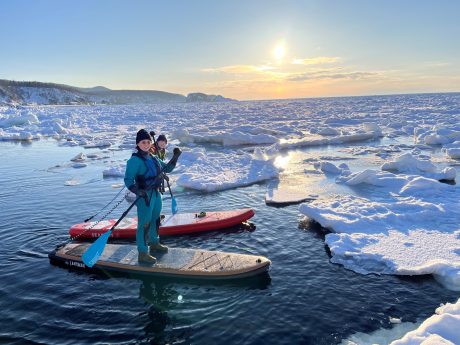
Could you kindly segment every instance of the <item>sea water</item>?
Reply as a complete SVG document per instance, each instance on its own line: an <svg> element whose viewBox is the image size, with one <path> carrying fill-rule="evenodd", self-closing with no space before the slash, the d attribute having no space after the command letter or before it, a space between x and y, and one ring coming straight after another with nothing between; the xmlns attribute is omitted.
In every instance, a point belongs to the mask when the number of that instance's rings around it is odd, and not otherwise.
<svg viewBox="0 0 460 345"><path fill-rule="evenodd" d="M265 206L264 195L269 187L308 186L308 192L324 197L329 193L355 193L365 195L376 191L364 188L356 190L335 184L334 180L305 173L298 163L320 155L340 155L344 146L292 150L284 168L286 172L280 179L214 193L204 193L174 188L180 212L195 212L250 207L256 211L251 221L252 225L194 235L163 238L161 242L172 247L185 247L263 255L273 262L268 274L242 281L226 283L199 283L176 280L127 278L96 275L50 265L47 255L58 244L68 240L68 228L95 213L120 191L121 178L102 178L101 171L114 161L129 158L129 151L113 149L91 149L102 157L86 168L76 169L70 165L70 159L82 151L82 147L60 147L54 139L29 142L0 142L0 239L3 247L0 253L0 311L0 342L11 344L161 344L172 343L189 344L335 344L357 332L369 333L378 329L392 327L391 319L413 322L428 317L440 303L454 302L459 294L444 288L430 276L402 277L383 275L361 275L331 263L328 250L324 243L324 229L302 218L296 205L280 208ZM356 169L375 166L374 158L370 155L346 162ZM124 201L109 217L117 218L130 204ZM164 213L170 213L170 199L164 196ZM378 142L364 145L382 145Z"/></svg>

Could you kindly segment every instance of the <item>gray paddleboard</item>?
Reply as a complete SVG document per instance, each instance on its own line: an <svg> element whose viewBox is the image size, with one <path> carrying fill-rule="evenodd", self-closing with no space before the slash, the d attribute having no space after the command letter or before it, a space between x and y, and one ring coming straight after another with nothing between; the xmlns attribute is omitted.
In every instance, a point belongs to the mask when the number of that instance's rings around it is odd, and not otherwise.
<svg viewBox="0 0 460 345"><path fill-rule="evenodd" d="M138 263L138 253L136 245L124 244L107 244L101 256L93 268L108 271L112 270L127 273L134 273L146 275L176 277L206 279L233 279L251 276L267 271L272 262L265 257L261 256L194 249L182 248L169 248L168 253L160 252L152 253L157 259L157 264ZM49 254L51 262L58 262L67 266L88 269L82 261L81 256L92 243L69 243Z"/></svg>

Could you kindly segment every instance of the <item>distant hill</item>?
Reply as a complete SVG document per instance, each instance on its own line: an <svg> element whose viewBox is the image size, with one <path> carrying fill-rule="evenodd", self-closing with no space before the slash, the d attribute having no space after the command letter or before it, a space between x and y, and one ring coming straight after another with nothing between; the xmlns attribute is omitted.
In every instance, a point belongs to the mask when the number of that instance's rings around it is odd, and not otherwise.
<svg viewBox="0 0 460 345"><path fill-rule="evenodd" d="M232 100L218 95L208 95L201 93L194 93L190 94L186 97L180 94L170 93L162 91L146 90L112 90L102 86L98 86L90 88L80 88L62 84L47 83L32 81L13 81L0 79L0 104L31 105L35 104L44 105L64 105L87 104L140 104L163 103L207 102L215 102L230 101Z"/></svg>
<svg viewBox="0 0 460 345"><path fill-rule="evenodd" d="M202 93L189 93L186 98L186 102L220 102L235 101L235 100L223 97L224 96L218 95L209 95Z"/></svg>

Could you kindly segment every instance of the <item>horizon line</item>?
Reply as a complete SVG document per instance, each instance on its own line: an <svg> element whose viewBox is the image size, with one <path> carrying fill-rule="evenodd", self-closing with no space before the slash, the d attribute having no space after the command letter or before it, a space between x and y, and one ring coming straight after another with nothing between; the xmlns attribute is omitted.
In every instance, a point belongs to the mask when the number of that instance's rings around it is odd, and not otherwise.
<svg viewBox="0 0 460 345"><path fill-rule="evenodd" d="M251 99L247 99L241 100L228 97L221 93L217 94L210 94L200 91L189 92L186 94L201 93L208 95L217 95L222 96L226 98L230 98L240 102L263 101L292 100L311 99L334 98L342 98L365 97L390 96L417 95L440 94L453 94L460 93L460 90L456 91L450 91L416 92L394 93L385 93L350 95L318 96L287 97L285 98L271 98ZM6 81L35 83L50 84L61 86L71 87L79 89L89 89L101 87L111 91L150 91L170 93L170 94L185 95L181 93L161 90L147 89L112 89L108 87L102 85L90 86L78 86L55 82L46 81L28 80L24 80L6 79L0 78L0 80Z"/></svg>

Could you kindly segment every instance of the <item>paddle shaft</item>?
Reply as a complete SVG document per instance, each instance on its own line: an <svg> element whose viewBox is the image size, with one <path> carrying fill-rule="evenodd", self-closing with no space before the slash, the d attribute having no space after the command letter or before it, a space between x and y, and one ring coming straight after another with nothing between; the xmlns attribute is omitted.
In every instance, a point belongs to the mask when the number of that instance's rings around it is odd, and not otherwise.
<svg viewBox="0 0 460 345"><path fill-rule="evenodd" d="M171 197L171 198L175 198L174 197L171 190L169 182L169 180L166 180L167 184Z"/></svg>
<svg viewBox="0 0 460 345"><path fill-rule="evenodd" d="M140 198L141 198L141 196L137 196L137 197L133 203L125 210L121 216L117 221L112 227L109 231L113 231L114 229L123 219L129 212Z"/></svg>

